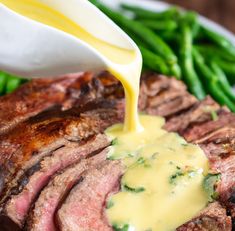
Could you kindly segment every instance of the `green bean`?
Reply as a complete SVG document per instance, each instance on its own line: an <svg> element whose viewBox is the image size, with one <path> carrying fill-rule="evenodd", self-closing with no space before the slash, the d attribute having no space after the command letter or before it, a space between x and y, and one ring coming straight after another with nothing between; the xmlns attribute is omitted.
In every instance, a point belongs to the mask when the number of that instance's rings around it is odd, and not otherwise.
<svg viewBox="0 0 235 231"><path fill-rule="evenodd" d="M176 63L174 64L169 67L170 69L170 74L172 77L176 77L175 78L180 80L182 75L182 71L180 65L179 67L178 63Z"/></svg>
<svg viewBox="0 0 235 231"><path fill-rule="evenodd" d="M227 97L223 91L221 91L220 84L219 86L218 82L211 82L209 86L210 93L213 98L220 104L224 106L224 105L228 107L232 112L235 112L235 106L233 102Z"/></svg>
<svg viewBox="0 0 235 231"><path fill-rule="evenodd" d="M201 74L204 78L204 81L207 87L210 94L222 105L227 105L234 113L235 111L235 105L221 89L221 84L219 81L217 76L211 70L206 64L204 59L202 55L198 52L196 48L193 49L193 54L195 62Z"/></svg>
<svg viewBox="0 0 235 231"><path fill-rule="evenodd" d="M220 59L222 58L215 57L214 59L217 64L221 67L226 74L235 76L235 67L234 63L227 61Z"/></svg>
<svg viewBox="0 0 235 231"><path fill-rule="evenodd" d="M229 54L219 47L217 47L209 45L196 45L197 50L207 57L209 59L213 59L214 61L222 70L227 76L227 78L233 85L235 82L235 67L233 62L235 62L235 60L233 56Z"/></svg>
<svg viewBox="0 0 235 231"><path fill-rule="evenodd" d="M172 7L166 10L161 12L157 12L145 9L144 9L140 7L135 6L126 4L121 4L122 9L127 10L133 12L138 19L162 19L177 18L179 14L179 12L177 8L176 7Z"/></svg>
<svg viewBox="0 0 235 231"><path fill-rule="evenodd" d="M169 44L169 42L173 42L177 41L178 37L179 37L177 31L159 31L158 34L161 38Z"/></svg>
<svg viewBox="0 0 235 231"><path fill-rule="evenodd" d="M185 17L188 21L188 24L189 22L191 27L192 33L193 39L194 39L199 35L201 27L198 19L198 14L194 12L187 12L185 16Z"/></svg>
<svg viewBox="0 0 235 231"><path fill-rule="evenodd" d="M130 30L130 29L125 27L124 25L122 28L124 32L125 30L126 34L128 34L131 39L139 46L146 47L144 48L150 49L148 45L143 42L143 40L142 40L137 36L136 35L136 34L131 31Z"/></svg>
<svg viewBox="0 0 235 231"><path fill-rule="evenodd" d="M141 46L139 46L139 48L142 54L143 58L144 65L150 69L157 72L162 74L169 75L169 69L168 67L162 58L156 55L147 49Z"/></svg>
<svg viewBox="0 0 235 231"><path fill-rule="evenodd" d="M210 83L210 81L215 82L218 80L217 76L213 73L207 65L206 66L205 60L201 53L195 48L197 47L193 47L193 57L196 65L200 71L203 76L204 76L203 81L204 79L204 83Z"/></svg>
<svg viewBox="0 0 235 231"><path fill-rule="evenodd" d="M180 41L180 56L182 67L183 73L183 77L188 86L190 91L200 100L204 98L205 96L205 92L197 74L195 70L194 71L192 52L192 47L193 43L192 32L189 25L186 23L182 21L180 25L180 29L182 34L182 41Z"/></svg>
<svg viewBox="0 0 235 231"><path fill-rule="evenodd" d="M7 80L7 74L4 72L0 71L0 95L3 95L5 92L5 88Z"/></svg>
<svg viewBox="0 0 235 231"><path fill-rule="evenodd" d="M219 84L220 83L212 81L209 85L211 96L212 94L212 97L222 105L226 105L232 112L235 112L235 104L225 95L223 91L222 92Z"/></svg>
<svg viewBox="0 0 235 231"><path fill-rule="evenodd" d="M226 74L228 79L231 84L235 84L235 68L234 63L229 62L221 59L217 57L213 59L215 60L215 61L225 73Z"/></svg>
<svg viewBox="0 0 235 231"><path fill-rule="evenodd" d="M198 35L200 28L200 24L198 20L198 14L194 12L190 11L186 12L185 14L181 15L181 17L179 21L179 23L182 23L190 25L190 26L191 31L192 35L193 40Z"/></svg>
<svg viewBox="0 0 235 231"><path fill-rule="evenodd" d="M226 52L222 49L219 47L212 45L195 45L196 48L202 53L208 56L208 58L212 58L214 59L216 57L223 59L228 61L235 62L235 57L230 54Z"/></svg>
<svg viewBox="0 0 235 231"><path fill-rule="evenodd" d="M210 65L213 72L216 74L221 85L221 87L224 92L231 100L235 101L235 95L225 74L222 69L218 66L216 62L212 61L211 60L211 65Z"/></svg>
<svg viewBox="0 0 235 231"><path fill-rule="evenodd" d="M17 89L20 85L21 81L21 79L17 77L9 75L6 85L6 93L10 93Z"/></svg>
<svg viewBox="0 0 235 231"><path fill-rule="evenodd" d="M108 16L115 22L120 26L126 28L141 39L142 39L145 44L155 53L158 54L164 58L169 66L171 71L171 74L177 77L178 78L180 78L181 74L180 68L177 63L177 57L169 46L158 36L151 30L143 25L143 24L125 17L121 14L115 11L111 10L107 7L99 3L97 6Z"/></svg>
<svg viewBox="0 0 235 231"><path fill-rule="evenodd" d="M158 21L160 20L156 20L142 19L144 20L139 20L139 22L141 22L143 24L147 27L154 30L159 31L159 30L162 31L173 31L178 27L177 22L176 22L172 20L164 20Z"/></svg>
<svg viewBox="0 0 235 231"><path fill-rule="evenodd" d="M223 36L215 32L204 27L202 27L202 31L204 35L208 39L219 46L224 49L224 51L231 55L235 57L235 46L227 39Z"/></svg>

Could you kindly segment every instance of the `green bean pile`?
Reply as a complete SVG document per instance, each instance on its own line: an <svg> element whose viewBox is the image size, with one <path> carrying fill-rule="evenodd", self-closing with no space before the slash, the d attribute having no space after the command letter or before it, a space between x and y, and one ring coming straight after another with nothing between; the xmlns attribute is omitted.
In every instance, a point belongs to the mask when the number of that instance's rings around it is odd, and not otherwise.
<svg viewBox="0 0 235 231"><path fill-rule="evenodd" d="M228 106L235 113L235 94L232 90L231 86L235 84L235 46L225 38L217 33L206 28L200 24L197 13L191 12L183 12L176 7L172 7L162 12L155 12L131 5L121 4L121 11L115 11L104 5L98 0L89 0L95 5L124 30L136 43L139 47L143 57L144 69L148 69L163 74L181 79L187 84L189 91L201 100L208 94L212 96L219 104ZM133 17L126 17L124 12L128 12Z"/></svg>
<svg viewBox="0 0 235 231"><path fill-rule="evenodd" d="M14 76L2 71L0 71L0 96L13 92L16 89L23 83L26 81L22 79L15 76Z"/></svg>

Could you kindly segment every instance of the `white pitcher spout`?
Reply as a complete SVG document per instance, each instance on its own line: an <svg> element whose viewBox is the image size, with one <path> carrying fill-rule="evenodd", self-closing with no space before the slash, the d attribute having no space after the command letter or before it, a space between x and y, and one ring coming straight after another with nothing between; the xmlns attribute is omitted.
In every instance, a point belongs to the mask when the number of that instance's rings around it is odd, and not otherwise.
<svg viewBox="0 0 235 231"><path fill-rule="evenodd" d="M83 71L96 71L105 69L110 64L110 60L90 45L82 40L70 34L64 32L60 30L30 19L17 13L0 2L0 69L17 75L31 78L53 76L69 73ZM125 49L136 51L138 49L134 42L117 26L107 17L88 1L82 0L70 0L68 5L68 0L40 0L40 2L59 12L84 29L93 36L109 44Z"/></svg>

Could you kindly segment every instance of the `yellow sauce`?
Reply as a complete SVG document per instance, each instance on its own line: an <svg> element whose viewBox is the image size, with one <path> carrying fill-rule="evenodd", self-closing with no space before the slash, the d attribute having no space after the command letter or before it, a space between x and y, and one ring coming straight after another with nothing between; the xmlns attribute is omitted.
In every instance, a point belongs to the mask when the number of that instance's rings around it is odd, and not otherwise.
<svg viewBox="0 0 235 231"><path fill-rule="evenodd" d="M125 90L126 100L126 112L124 125L116 125L108 129L105 133L114 141L108 157L111 159L122 159L127 167L127 170L121 180L122 186L122 190L110 198L110 205L107 211L107 215L111 224L120 228L129 225L129 230L144 231L148 230L155 231L170 231L174 230L179 226L193 217L202 209L206 206L208 199L206 194L202 186L204 177L208 170L208 163L206 158L201 149L197 146L191 144L187 144L184 139L173 133L169 133L162 129L164 123L164 119L159 117L146 116L140 116L141 123L140 124L137 108L141 67L141 60L137 61L137 55L135 51L123 49L112 45L98 39L93 36L74 22L60 13L35 0L0 0L0 2L16 12L29 18L58 29L70 34L88 43L113 63L108 69L121 81Z"/></svg>
<svg viewBox="0 0 235 231"><path fill-rule="evenodd" d="M208 170L207 160L202 150L197 145L189 144L182 138L174 133L169 133L161 128L164 124L164 119L145 115L139 116L144 129L141 133L123 133L123 125L116 125L110 128L106 131L107 135L114 140L109 156L110 159L122 159L127 166L127 170L121 180L122 190L118 193L110 198L108 204L111 205L107 210L107 215L112 225L117 228L122 228L129 224L129 230L142 231L148 230L157 231L171 231L193 218L199 211L205 207L208 201L207 195L203 187L203 183L204 177Z"/></svg>
<svg viewBox="0 0 235 231"><path fill-rule="evenodd" d="M24 16L44 24L55 28L65 32L72 35L89 44L99 52L111 61L115 65L108 67L110 72L114 74L122 83L125 89L126 97L126 106L125 129L134 131L135 130L140 130L141 128L138 118L137 113L137 109L139 89L139 82L142 65L141 60L136 61L136 51L124 49L110 44L96 38L70 19L59 12L43 4L36 0L0 0L0 2L9 8L18 13ZM136 65L133 65L133 62L136 62ZM116 66L117 63L120 66Z"/></svg>

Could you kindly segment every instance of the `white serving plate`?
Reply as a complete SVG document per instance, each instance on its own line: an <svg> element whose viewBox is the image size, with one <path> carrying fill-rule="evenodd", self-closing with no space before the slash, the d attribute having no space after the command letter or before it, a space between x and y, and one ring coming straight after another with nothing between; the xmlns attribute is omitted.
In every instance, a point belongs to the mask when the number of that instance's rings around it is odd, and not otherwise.
<svg viewBox="0 0 235 231"><path fill-rule="evenodd" d="M144 8L149 9L153 11L162 11L173 5L161 1L151 0L100 0L104 3L109 6L114 8L118 8L119 4L122 3L126 3L134 5L143 7ZM200 18L201 24L213 30L227 38L234 44L235 44L235 36L234 34L218 24L202 16L200 16Z"/></svg>

